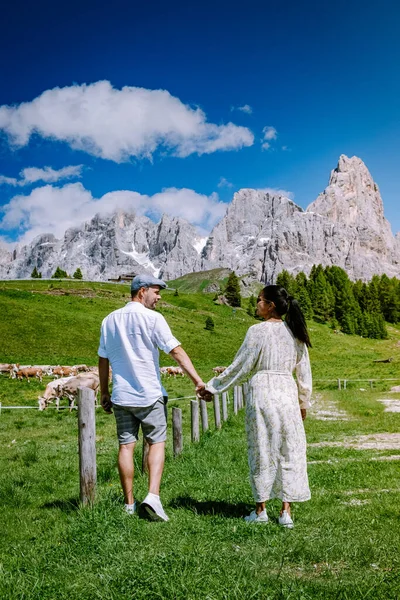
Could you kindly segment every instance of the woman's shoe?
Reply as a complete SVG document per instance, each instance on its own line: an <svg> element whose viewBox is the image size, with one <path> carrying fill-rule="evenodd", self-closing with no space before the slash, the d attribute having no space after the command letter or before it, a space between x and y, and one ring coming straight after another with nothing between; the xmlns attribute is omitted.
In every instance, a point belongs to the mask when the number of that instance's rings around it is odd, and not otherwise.
<svg viewBox="0 0 400 600"><path fill-rule="evenodd" d="M279 515L279 524L284 527L290 529L294 527L294 525L293 521L285 509L280 517Z"/></svg>
<svg viewBox="0 0 400 600"><path fill-rule="evenodd" d="M134 515L137 510L137 504L135 500L134 503L132 505L128 504L125 504L125 512L130 515Z"/></svg>
<svg viewBox="0 0 400 600"><path fill-rule="evenodd" d="M256 511L252 511L248 516L244 517L244 520L247 522L264 523L268 523L268 516L265 509L257 515Z"/></svg>

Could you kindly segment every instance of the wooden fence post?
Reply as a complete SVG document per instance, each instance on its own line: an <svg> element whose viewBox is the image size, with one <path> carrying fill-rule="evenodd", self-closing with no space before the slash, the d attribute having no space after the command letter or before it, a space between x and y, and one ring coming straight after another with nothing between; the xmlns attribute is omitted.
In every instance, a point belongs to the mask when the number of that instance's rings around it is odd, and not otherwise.
<svg viewBox="0 0 400 600"><path fill-rule="evenodd" d="M223 421L227 421L228 419L228 415L227 400L228 394L227 392L223 392L222 395L222 417Z"/></svg>
<svg viewBox="0 0 400 600"><path fill-rule="evenodd" d="M201 415L202 431L204 432L208 430L208 419L207 404L205 400L201 399L200 402Z"/></svg>
<svg viewBox="0 0 400 600"><path fill-rule="evenodd" d="M249 383L247 382L245 382L242 387L243 387L243 405L247 404L246 403L249 392Z"/></svg>
<svg viewBox="0 0 400 600"><path fill-rule="evenodd" d="M197 400L191 400L191 439L193 443L200 441L199 424L199 404Z"/></svg>
<svg viewBox="0 0 400 600"><path fill-rule="evenodd" d="M145 438L142 430L143 441L142 454L142 473L148 473L148 457L150 445L149 444Z"/></svg>
<svg viewBox="0 0 400 600"><path fill-rule="evenodd" d="M336 380L338 381L338 389L341 390L341 379Z"/></svg>
<svg viewBox="0 0 400 600"><path fill-rule="evenodd" d="M243 403L243 387L241 385L238 387L239 405L239 409L242 409L244 404Z"/></svg>
<svg viewBox="0 0 400 600"><path fill-rule="evenodd" d="M373 389L373 381L371 380L369 381L370 387L370 389Z"/></svg>
<svg viewBox="0 0 400 600"><path fill-rule="evenodd" d="M343 389L346 390L347 388L347 381L345 378L343 381Z"/></svg>
<svg viewBox="0 0 400 600"><path fill-rule="evenodd" d="M215 425L217 429L220 429L221 427L220 405L219 396L219 395L215 393L213 401L214 407L214 411Z"/></svg>
<svg viewBox="0 0 400 600"><path fill-rule="evenodd" d="M233 395L233 406L234 414L236 415L238 412L238 387L236 386L234 386Z"/></svg>
<svg viewBox="0 0 400 600"><path fill-rule="evenodd" d="M96 483L96 457L95 434L95 394L93 390L86 388L78 388L78 429L79 451L80 485L80 499L83 505L91 504L95 501Z"/></svg>
<svg viewBox="0 0 400 600"><path fill-rule="evenodd" d="M183 448L183 443L182 420L182 410L173 406L172 411L172 415L173 437L173 454L175 458L182 452Z"/></svg>

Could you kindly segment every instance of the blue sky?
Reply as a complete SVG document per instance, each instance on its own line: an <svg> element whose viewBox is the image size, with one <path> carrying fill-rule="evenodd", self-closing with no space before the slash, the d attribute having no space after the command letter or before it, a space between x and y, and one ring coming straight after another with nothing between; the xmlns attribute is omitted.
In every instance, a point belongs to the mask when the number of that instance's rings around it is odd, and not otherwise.
<svg viewBox="0 0 400 600"><path fill-rule="evenodd" d="M380 188L386 213L394 233L400 230L399 192L400 122L400 44L399 39L400 9L391 2L309 2L208 2L115 2L108 4L82 0L58 6L53 2L24 3L16 1L4 8L0 50L0 239L28 241L40 231L52 231L59 236L65 228L118 205L157 217L163 210L187 218L206 232L219 219L235 191L243 187L283 189L292 192L295 202L304 208L326 187L331 170L342 153L363 159Z"/></svg>

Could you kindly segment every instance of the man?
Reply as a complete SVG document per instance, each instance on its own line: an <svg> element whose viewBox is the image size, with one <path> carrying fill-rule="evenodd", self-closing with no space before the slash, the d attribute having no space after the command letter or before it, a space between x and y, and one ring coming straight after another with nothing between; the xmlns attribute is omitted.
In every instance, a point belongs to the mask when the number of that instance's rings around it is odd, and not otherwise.
<svg viewBox="0 0 400 600"><path fill-rule="evenodd" d="M125 510L130 514L135 513L137 507L133 493L134 464L133 455L140 425L144 436L149 444L148 462L149 474L149 491L141 506L153 520L169 521L163 508L159 496L161 478L164 466L167 423L167 394L161 383L158 348L171 355L196 386L196 392L203 390L205 385L195 369L190 359L178 341L173 335L164 317L153 310L161 297L160 290L166 288L166 282L145 274L134 277L131 286L131 301L124 307L111 313L102 322L100 343L98 353L101 396L101 404L106 412L111 413L113 408L116 421L119 443L118 468L125 499ZM113 389L111 398L109 391L109 369L110 363L112 368Z"/></svg>

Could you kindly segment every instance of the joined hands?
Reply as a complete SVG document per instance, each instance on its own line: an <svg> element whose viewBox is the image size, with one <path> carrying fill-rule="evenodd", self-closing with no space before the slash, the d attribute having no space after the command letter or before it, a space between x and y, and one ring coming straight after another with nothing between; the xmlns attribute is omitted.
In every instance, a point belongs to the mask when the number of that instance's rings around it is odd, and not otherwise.
<svg viewBox="0 0 400 600"><path fill-rule="evenodd" d="M207 391L204 382L202 382L197 385L195 389L197 397L206 401L207 402L209 402L213 400L213 395L211 392Z"/></svg>

